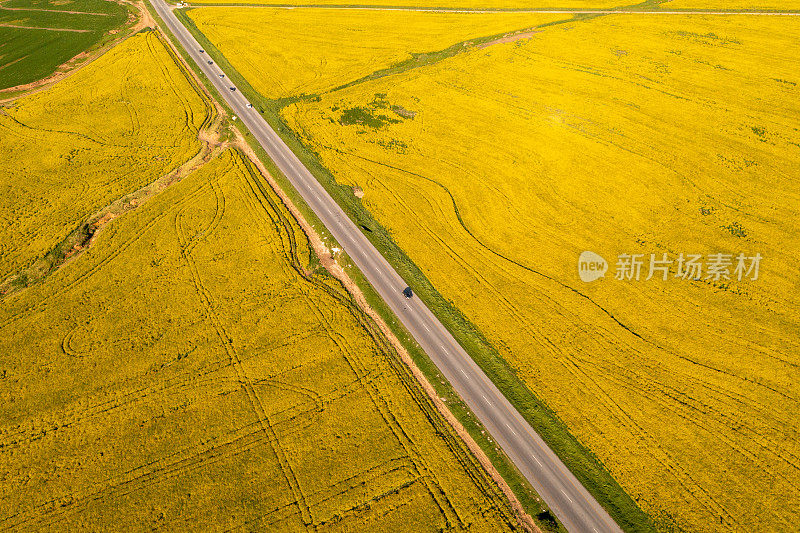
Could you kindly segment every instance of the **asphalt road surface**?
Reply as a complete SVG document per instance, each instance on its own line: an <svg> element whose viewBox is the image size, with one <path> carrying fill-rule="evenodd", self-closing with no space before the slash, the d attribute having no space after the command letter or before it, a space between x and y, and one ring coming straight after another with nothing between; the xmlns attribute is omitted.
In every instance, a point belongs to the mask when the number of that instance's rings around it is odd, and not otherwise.
<svg viewBox="0 0 800 533"><path fill-rule="evenodd" d="M178 40L280 169L436 365L492 436L570 532L604 533L622 531L618 526L507 400L426 306L417 298L406 299L402 293L406 284L255 109L247 107L248 102L226 77L219 77L222 72L208 56L162 0L151 0L155 9Z"/></svg>

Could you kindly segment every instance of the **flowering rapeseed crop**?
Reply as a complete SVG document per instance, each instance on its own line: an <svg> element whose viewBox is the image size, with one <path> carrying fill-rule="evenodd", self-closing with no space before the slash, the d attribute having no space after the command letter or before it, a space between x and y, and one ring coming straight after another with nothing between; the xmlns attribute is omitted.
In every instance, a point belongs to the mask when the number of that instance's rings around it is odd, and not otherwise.
<svg viewBox="0 0 800 533"><path fill-rule="evenodd" d="M496 45L288 106L282 115L341 183L361 187L363 202L438 289L475 323L524 381L606 465L620 483L662 526L696 531L737 530L791 530L800 520L799 378L796 353L800 344L800 303L797 290L800 152L797 43L800 21L789 17L733 17L621 15L553 26L525 41ZM762 257L759 278L733 276L735 263L726 268L729 276L678 277L675 263L667 280L613 276L617 256L659 257L696 256L711 258ZM587 249L611 262L606 278L587 284L579 279L576 260Z"/></svg>
<svg viewBox="0 0 800 533"><path fill-rule="evenodd" d="M212 111L207 101L195 90L154 32L146 32L128 39L80 71L47 90L24 98L0 115L0 185L3 190L0 215L4 225L0 251L0 281L20 270L55 247L90 215L118 198L143 186L188 160L201 149L197 131L211 118Z"/></svg>
<svg viewBox="0 0 800 533"><path fill-rule="evenodd" d="M292 10L263 8L208 8L189 10L189 16L199 29L223 54L237 71L245 77L259 93L268 98L283 98L326 91L401 62L414 59L424 62L426 53L435 52L474 38L533 27L569 16L516 13L481 14L313 9Z"/></svg>

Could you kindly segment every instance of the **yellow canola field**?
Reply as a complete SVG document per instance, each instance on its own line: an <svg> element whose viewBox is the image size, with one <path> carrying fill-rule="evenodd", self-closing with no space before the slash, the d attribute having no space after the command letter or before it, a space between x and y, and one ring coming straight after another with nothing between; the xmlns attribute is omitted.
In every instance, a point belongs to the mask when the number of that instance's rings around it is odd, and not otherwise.
<svg viewBox="0 0 800 533"><path fill-rule="evenodd" d="M439 51L466 40L535 27L548 22L569 18L569 15L551 15L508 13L492 14L450 14L397 11L307 9L290 10L266 8L208 8L189 10L189 16L203 34L214 44L237 71L244 76L261 95L273 99L325 92L421 54Z"/></svg>
<svg viewBox="0 0 800 533"><path fill-rule="evenodd" d="M528 41L497 45L289 106L282 114L341 183L363 188L363 203L437 288L481 330L524 381L604 463L627 492L668 531L789 531L800 522L800 371L800 302L797 273L800 215L799 57L794 53L800 34L800 20L778 17L620 16L550 27ZM676 260L679 254L762 254L758 280L677 279L673 263L669 280L646 279L650 253ZM588 249L610 262L604 279L585 284L578 277L578 256ZM644 254L645 265L639 281L614 279L619 254Z"/></svg>
<svg viewBox="0 0 800 533"><path fill-rule="evenodd" d="M351 2L343 2L339 0L294 0L290 1L272 0L194 0L189 4L248 4L271 5L312 6L320 5L339 6L373 6L390 8L395 7L444 8L485 9L538 9L553 8L576 9L607 8L637 4L636 0L362 0Z"/></svg>
<svg viewBox="0 0 800 533"><path fill-rule="evenodd" d="M743 10L773 10L800 11L800 0L670 0L659 5L661 9L668 10L672 8L689 9Z"/></svg>
<svg viewBox="0 0 800 533"><path fill-rule="evenodd" d="M213 113L208 104L195 90L153 31L131 37L92 63L49 89L18 100L13 106L0 111L0 198L0 221L3 237L0 243L0 281L23 268L55 247L87 217L116 199L143 186L188 160L200 150L198 131Z"/></svg>
<svg viewBox="0 0 800 533"><path fill-rule="evenodd" d="M507 503L378 333L337 282L310 271L308 241L260 175L230 149L140 207L111 222L87 251L40 283L13 296L0 306L0 391L5 413L0 424L0 519L5 529L44 530L184 530L197 528L290 531L505 531L514 523Z"/></svg>

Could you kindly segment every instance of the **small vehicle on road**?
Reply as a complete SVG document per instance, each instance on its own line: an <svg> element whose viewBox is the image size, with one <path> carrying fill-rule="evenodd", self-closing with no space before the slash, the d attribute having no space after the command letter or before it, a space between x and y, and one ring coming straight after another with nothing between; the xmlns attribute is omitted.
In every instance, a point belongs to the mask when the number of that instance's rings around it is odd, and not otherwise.
<svg viewBox="0 0 800 533"><path fill-rule="evenodd" d="M402 292L406 299L411 299L413 296L413 292L411 288L410 287L406 287Z"/></svg>
<svg viewBox="0 0 800 533"><path fill-rule="evenodd" d="M204 50L203 49L199 49L199 53L204 53Z"/></svg>
<svg viewBox="0 0 800 533"><path fill-rule="evenodd" d="M253 107L254 106L250 103L248 103L247 102L246 107L252 109Z"/></svg>
<svg viewBox="0 0 800 533"><path fill-rule="evenodd" d="M219 78L222 78L220 79L224 78L224 74L219 74Z"/></svg>
<svg viewBox="0 0 800 533"><path fill-rule="evenodd" d="M213 65L213 61L210 60L206 62L210 65Z"/></svg>
<svg viewBox="0 0 800 533"><path fill-rule="evenodd" d="M236 88L235 87L231 87L229 88L231 92L235 92L236 90Z"/></svg>

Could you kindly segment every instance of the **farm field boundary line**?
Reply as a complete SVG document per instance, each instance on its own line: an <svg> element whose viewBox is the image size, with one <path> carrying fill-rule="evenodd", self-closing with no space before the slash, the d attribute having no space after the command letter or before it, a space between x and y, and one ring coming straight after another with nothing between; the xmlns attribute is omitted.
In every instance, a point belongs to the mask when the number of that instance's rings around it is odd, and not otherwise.
<svg viewBox="0 0 800 533"><path fill-rule="evenodd" d="M516 9L508 8L484 9L392 6L360 5L303 5L281 4L248 4L205 3L201 4L192 4L189 8L194 9L209 7L225 7L248 8L297 9L357 10L378 11L404 11L442 13L470 13L481 14L504 13L559 14L598 15L615 15L619 14L634 15L719 15L728 16L739 15L762 16L800 16L800 11L759 11L737 10L705 10L693 9L664 11L663 10L626 8L614 9L534 9L524 8Z"/></svg>
<svg viewBox="0 0 800 533"><path fill-rule="evenodd" d="M237 69L233 67L224 55L205 35L197 26L189 14L194 7L187 9L172 9L178 19L209 52L221 67L243 92L254 105L258 104L268 121L274 116L279 125L280 134L294 135L280 117L281 109L302 100L312 99L324 94L342 90L363 83L387 76L395 75L442 61L458 54L504 42L510 38L525 38L547 27L592 18L575 16L543 23L511 31L486 35L457 42L443 49L414 54L408 59L374 71L364 76L326 90L273 99L262 96Z"/></svg>
<svg viewBox="0 0 800 533"><path fill-rule="evenodd" d="M528 38L534 34L540 32L546 27L575 21L576 17L554 21L506 33L490 35L456 43L445 49L416 55L407 60L373 72L367 75L318 94L300 95L296 97L275 100L277 107L276 113L279 114L281 109L288 106L296 100L303 100L338 91L363 83L375 80L383 77L395 75L408 71L430 65L469 51L483 48L515 39Z"/></svg>
<svg viewBox="0 0 800 533"><path fill-rule="evenodd" d="M28 26L0 23L0 27L14 28L19 29L33 30L56 31L72 32L83 33L91 33L91 30L82 29L66 28L37 27L33 26Z"/></svg>

